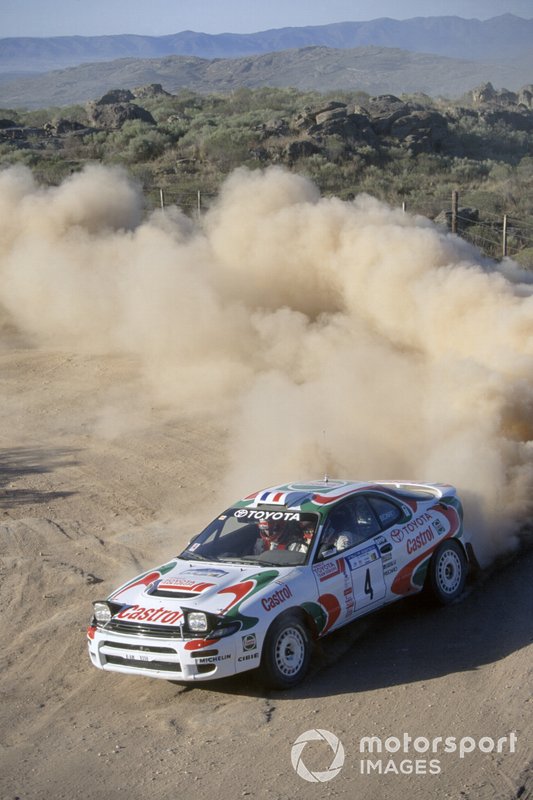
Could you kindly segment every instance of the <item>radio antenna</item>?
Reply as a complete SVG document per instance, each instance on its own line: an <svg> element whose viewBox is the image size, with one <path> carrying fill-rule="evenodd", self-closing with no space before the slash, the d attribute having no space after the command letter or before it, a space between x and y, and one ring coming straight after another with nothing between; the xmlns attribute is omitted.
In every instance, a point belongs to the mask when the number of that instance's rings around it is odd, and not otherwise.
<svg viewBox="0 0 533 800"><path fill-rule="evenodd" d="M324 453L328 452L327 451L327 442L326 431L324 428L322 432L323 433L323 437L324 443L323 441L324 449ZM329 478L327 473L327 469L326 468L324 475L324 482L327 483L329 482Z"/></svg>

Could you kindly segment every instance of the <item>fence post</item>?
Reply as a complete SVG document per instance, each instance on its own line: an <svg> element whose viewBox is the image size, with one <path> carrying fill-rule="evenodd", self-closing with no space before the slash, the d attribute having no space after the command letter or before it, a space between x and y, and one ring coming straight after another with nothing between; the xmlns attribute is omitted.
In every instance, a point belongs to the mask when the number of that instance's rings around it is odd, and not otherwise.
<svg viewBox="0 0 533 800"><path fill-rule="evenodd" d="M506 213L503 217L502 240L502 256L503 258L507 257L507 224L508 218Z"/></svg>
<svg viewBox="0 0 533 800"><path fill-rule="evenodd" d="M164 210L165 205L164 196L164 192L162 188L160 188L160 205L162 210Z"/></svg>
<svg viewBox="0 0 533 800"><path fill-rule="evenodd" d="M451 221L451 232L455 234L457 233L458 210L459 200L459 195L457 190L452 190L452 198Z"/></svg>
<svg viewBox="0 0 533 800"><path fill-rule="evenodd" d="M197 195L197 209L198 219L202 218L201 217L201 192L202 191L198 190Z"/></svg>

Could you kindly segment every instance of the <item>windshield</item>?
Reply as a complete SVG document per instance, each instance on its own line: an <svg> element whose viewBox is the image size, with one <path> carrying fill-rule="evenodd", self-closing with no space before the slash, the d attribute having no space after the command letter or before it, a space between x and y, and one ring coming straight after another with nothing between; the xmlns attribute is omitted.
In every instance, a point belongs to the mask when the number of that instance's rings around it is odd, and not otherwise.
<svg viewBox="0 0 533 800"><path fill-rule="evenodd" d="M180 558L191 560L203 560L238 563L287 566L305 564L318 520L317 514L275 509L230 508L213 521L206 529L192 540L184 551L180 554Z"/></svg>

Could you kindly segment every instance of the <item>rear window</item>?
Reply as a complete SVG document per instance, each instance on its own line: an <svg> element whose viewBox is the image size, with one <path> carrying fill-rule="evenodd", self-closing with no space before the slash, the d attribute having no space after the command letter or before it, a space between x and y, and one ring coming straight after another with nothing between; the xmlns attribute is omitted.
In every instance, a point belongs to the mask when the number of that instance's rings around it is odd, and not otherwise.
<svg viewBox="0 0 533 800"><path fill-rule="evenodd" d="M400 508L393 503L383 498L377 497L368 497L369 501L381 525L384 529L396 524L402 516L402 512Z"/></svg>

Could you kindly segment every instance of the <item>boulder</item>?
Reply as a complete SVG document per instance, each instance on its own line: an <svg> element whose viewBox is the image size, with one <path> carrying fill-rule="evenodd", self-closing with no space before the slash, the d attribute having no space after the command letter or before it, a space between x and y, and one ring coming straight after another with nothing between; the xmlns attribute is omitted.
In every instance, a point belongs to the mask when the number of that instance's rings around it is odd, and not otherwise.
<svg viewBox="0 0 533 800"><path fill-rule="evenodd" d="M277 118L268 121L257 128L260 134L260 139L263 140L273 137L278 137L287 135L291 132L287 121L281 118Z"/></svg>
<svg viewBox="0 0 533 800"><path fill-rule="evenodd" d="M490 102L494 100L496 96L496 91L491 83L487 82L473 89L470 94L472 101L475 105L478 105Z"/></svg>
<svg viewBox="0 0 533 800"><path fill-rule="evenodd" d="M498 108L480 112L480 116L484 119L487 124L492 126L503 123L514 130L529 132L533 131L533 114L525 110L509 110L502 108Z"/></svg>
<svg viewBox="0 0 533 800"><path fill-rule="evenodd" d="M48 122L44 125L44 129L47 135L63 135L83 130L87 130L87 127L76 121L61 118L52 122Z"/></svg>
<svg viewBox="0 0 533 800"><path fill-rule="evenodd" d="M153 83L138 87L133 89L133 96L136 98L149 98L162 96L171 97L172 94L163 89L162 85L159 83Z"/></svg>
<svg viewBox="0 0 533 800"><path fill-rule="evenodd" d="M321 125L327 122L334 120L345 119L348 113L346 104L336 102L332 102L326 107L315 112L315 121L317 125Z"/></svg>
<svg viewBox="0 0 533 800"><path fill-rule="evenodd" d="M371 97L366 104L365 108L370 118L372 126L376 132L381 135L386 135L390 134L393 123L402 117L407 115L412 112L412 107L393 95L382 95L375 97Z"/></svg>
<svg viewBox="0 0 533 800"><path fill-rule="evenodd" d="M190 118L186 115L182 114L172 114L167 117L166 122L169 124L174 124L187 122Z"/></svg>
<svg viewBox="0 0 533 800"><path fill-rule="evenodd" d="M297 129L306 129L316 123L316 116L313 112L309 107L305 107L292 121L292 126Z"/></svg>
<svg viewBox="0 0 533 800"><path fill-rule="evenodd" d="M533 85L531 84L520 88L518 95L518 100L519 104L524 106L529 109L533 109Z"/></svg>
<svg viewBox="0 0 533 800"><path fill-rule="evenodd" d="M375 132L368 117L361 114L347 114L339 117L327 119L320 124L315 124L307 129L307 133L311 136L322 138L326 136L338 136L349 141L362 141L374 145L377 141L377 137Z"/></svg>
<svg viewBox="0 0 533 800"><path fill-rule="evenodd" d="M86 108L88 117L92 124L97 127L114 129L119 128L126 122L132 120L140 120L149 124L155 125L156 123L151 114L143 108L132 103L101 104L92 102L87 104Z"/></svg>
<svg viewBox="0 0 533 800"><path fill-rule="evenodd" d="M415 153L439 151L448 135L448 124L446 118L437 112L431 111L415 111L397 119L392 123L390 132L392 136L404 141L411 152Z"/></svg>
<svg viewBox="0 0 533 800"><path fill-rule="evenodd" d="M314 142L306 139L292 141L284 148L284 157L291 163L301 158L305 158L322 152L322 148Z"/></svg>
<svg viewBox="0 0 533 800"><path fill-rule="evenodd" d="M487 82L472 90L470 94L474 105L487 105L510 106L518 104L518 95L504 88L497 90L493 87L492 83Z"/></svg>
<svg viewBox="0 0 533 800"><path fill-rule="evenodd" d="M476 224L479 220L479 209L472 207L459 207L457 213L457 227L459 231L464 229L471 225ZM452 221L452 210L443 210L434 220L436 223L445 225L451 229Z"/></svg>
<svg viewBox="0 0 533 800"><path fill-rule="evenodd" d="M518 94L514 92L510 91L506 89L501 89L498 93L498 100L499 104L507 106L512 106L518 104Z"/></svg>
<svg viewBox="0 0 533 800"><path fill-rule="evenodd" d="M127 103L133 100L134 96L131 91L122 89L114 89L105 94L99 101L95 101L96 105L109 105Z"/></svg>
<svg viewBox="0 0 533 800"><path fill-rule="evenodd" d="M326 105L314 110L307 109L293 121L293 127L304 130L307 135L320 141L326 136L338 136L346 140L361 140L373 144L376 140L376 135L371 125L370 119L363 109L356 107L355 111L340 101L332 101Z"/></svg>

